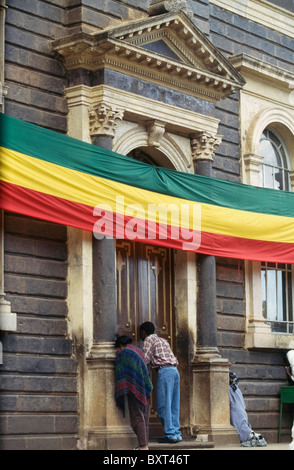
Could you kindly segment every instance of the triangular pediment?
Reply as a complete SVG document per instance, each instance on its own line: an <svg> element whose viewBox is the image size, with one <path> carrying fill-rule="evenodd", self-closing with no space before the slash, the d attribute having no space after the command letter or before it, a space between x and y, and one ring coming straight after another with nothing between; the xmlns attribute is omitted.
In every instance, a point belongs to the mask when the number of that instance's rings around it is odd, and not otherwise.
<svg viewBox="0 0 294 470"><path fill-rule="evenodd" d="M184 13L174 12L148 18L94 34L81 33L74 36L53 41L53 49L63 56L66 67L70 69L83 67L92 70L107 68L115 70L153 82L194 95L204 96L209 100L216 101L232 93L243 86L245 82L240 74L210 41Z"/></svg>
<svg viewBox="0 0 294 470"><path fill-rule="evenodd" d="M174 51L174 48L169 46L168 42L163 39L160 39L160 40L149 42L141 46L142 48L158 54L170 59L176 60L184 63L185 62L181 56L181 55Z"/></svg>

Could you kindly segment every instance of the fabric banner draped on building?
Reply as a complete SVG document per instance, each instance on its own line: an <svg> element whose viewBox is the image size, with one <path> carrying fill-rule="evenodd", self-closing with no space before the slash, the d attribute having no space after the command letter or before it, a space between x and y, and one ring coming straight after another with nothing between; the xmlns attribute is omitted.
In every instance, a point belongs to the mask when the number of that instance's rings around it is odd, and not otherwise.
<svg viewBox="0 0 294 470"><path fill-rule="evenodd" d="M1 160L0 165L1 183L0 204L2 209L94 232L95 237L111 236L224 257L285 263L294 263L294 193L255 187L197 175L184 173L149 165L130 158L25 122L0 113L0 144Z"/></svg>

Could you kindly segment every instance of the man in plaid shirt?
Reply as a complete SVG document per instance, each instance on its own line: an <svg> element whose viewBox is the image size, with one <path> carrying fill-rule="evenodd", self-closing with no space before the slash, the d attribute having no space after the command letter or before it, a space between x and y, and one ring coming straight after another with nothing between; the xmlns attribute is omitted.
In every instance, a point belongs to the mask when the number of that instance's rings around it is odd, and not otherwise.
<svg viewBox="0 0 294 470"><path fill-rule="evenodd" d="M141 337L144 341L143 350L147 364L151 363L152 367L158 370L157 393L157 412L164 429L165 441L171 443L175 443L182 440L180 429L179 415L180 403L180 377L177 369L178 361L173 353L169 344L165 339L158 336L155 332L155 325L151 322L146 322L140 325L140 331Z"/></svg>

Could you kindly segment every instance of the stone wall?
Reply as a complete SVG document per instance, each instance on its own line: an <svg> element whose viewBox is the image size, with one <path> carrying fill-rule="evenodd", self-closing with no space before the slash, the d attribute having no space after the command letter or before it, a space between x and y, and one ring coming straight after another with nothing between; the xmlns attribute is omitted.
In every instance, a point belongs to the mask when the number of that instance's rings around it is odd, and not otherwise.
<svg viewBox="0 0 294 470"><path fill-rule="evenodd" d="M17 313L17 331L13 333L1 333L1 340L3 347L3 363L0 367L1 376L0 425L0 449L72 449L76 447L77 424L77 366L73 354L73 345L67 334L67 264L66 227L7 213L5 219L5 285L6 299L11 302L12 311Z"/></svg>
<svg viewBox="0 0 294 470"><path fill-rule="evenodd" d="M5 103L5 114L57 131L67 133L67 109L64 97L64 89L66 85L64 70L62 64L56 60L50 46L50 40L65 35L65 17L64 1L54 0L50 2L38 1L7 0L5 39L5 84L8 88Z"/></svg>

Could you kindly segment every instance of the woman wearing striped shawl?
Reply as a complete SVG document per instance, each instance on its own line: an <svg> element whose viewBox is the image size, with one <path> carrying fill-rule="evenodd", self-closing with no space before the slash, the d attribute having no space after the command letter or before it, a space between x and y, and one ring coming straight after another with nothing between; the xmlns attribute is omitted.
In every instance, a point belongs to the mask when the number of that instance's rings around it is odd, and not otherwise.
<svg viewBox="0 0 294 470"><path fill-rule="evenodd" d="M117 405L122 411L125 417L125 398L127 395L129 410L131 427L133 428L138 440L138 449L143 450L148 450L149 424L149 397L153 387L150 379L143 352L132 344L132 338L127 336L118 336L115 343L117 351L117 357L115 363L116 382L115 391L115 397Z"/></svg>

